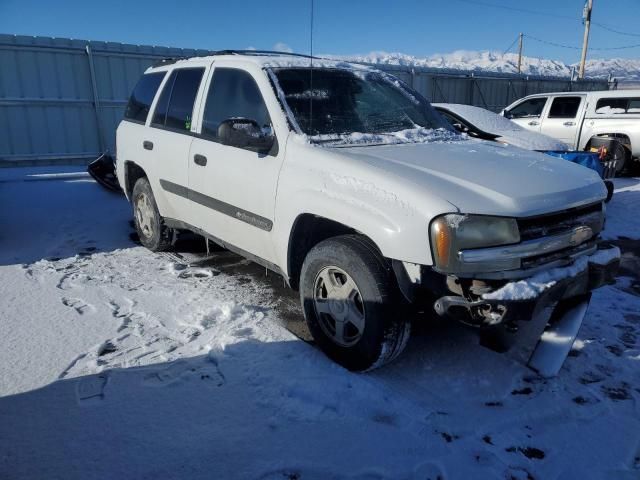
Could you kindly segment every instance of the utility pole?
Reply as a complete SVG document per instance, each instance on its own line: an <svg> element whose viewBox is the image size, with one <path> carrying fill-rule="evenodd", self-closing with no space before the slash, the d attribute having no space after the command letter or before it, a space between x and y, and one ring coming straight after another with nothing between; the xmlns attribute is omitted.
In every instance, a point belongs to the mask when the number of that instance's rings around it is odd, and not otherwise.
<svg viewBox="0 0 640 480"><path fill-rule="evenodd" d="M519 75L521 72L522 59L523 43L523 33L519 33L519 45L518 62L517 71Z"/></svg>
<svg viewBox="0 0 640 480"><path fill-rule="evenodd" d="M587 53L590 27L592 9L593 7L593 0L587 0L585 7L585 11L583 15L584 23L585 27L584 34L582 51L578 77L580 79L584 79L585 71L585 65Z"/></svg>

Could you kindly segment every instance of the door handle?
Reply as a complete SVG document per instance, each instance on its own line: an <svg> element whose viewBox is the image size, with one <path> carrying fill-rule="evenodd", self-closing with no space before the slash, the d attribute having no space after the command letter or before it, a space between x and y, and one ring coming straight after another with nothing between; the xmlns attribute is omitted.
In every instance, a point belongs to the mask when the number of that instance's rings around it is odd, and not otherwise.
<svg viewBox="0 0 640 480"><path fill-rule="evenodd" d="M538 121L531 121L527 124L531 126L535 126L539 125L539 122Z"/></svg>
<svg viewBox="0 0 640 480"><path fill-rule="evenodd" d="M566 121L568 122L564 122L563 125L568 127L571 126L575 126L575 122L571 121Z"/></svg>
<svg viewBox="0 0 640 480"><path fill-rule="evenodd" d="M143 148L147 150L153 150L154 145L153 142L145 140L144 142L143 140Z"/></svg>
<svg viewBox="0 0 640 480"><path fill-rule="evenodd" d="M204 156L200 154L195 154L194 157L194 162L198 165L202 166L206 166L207 162L207 158Z"/></svg>

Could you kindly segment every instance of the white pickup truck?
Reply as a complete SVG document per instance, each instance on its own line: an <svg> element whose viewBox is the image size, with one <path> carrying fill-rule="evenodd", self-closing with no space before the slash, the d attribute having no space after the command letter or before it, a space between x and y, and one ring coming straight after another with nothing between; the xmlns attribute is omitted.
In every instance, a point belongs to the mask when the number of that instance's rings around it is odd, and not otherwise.
<svg viewBox="0 0 640 480"><path fill-rule="evenodd" d="M305 317L318 346L330 357L351 370L367 370L396 358L406 344L411 326L409 308L455 318L480 329L484 344L500 351L509 346L539 372L555 373L568 353L585 313L591 290L612 279L620 252L598 242L604 222L606 189L596 173L570 162L496 143L472 141L456 132L422 96L394 77L371 68L330 61L277 54L230 51L211 56L163 62L147 70L134 89L117 134L117 178L132 207L140 243L154 251L169 249L178 229L192 230L281 274L291 287L299 291ZM551 368L534 353L552 349L555 362ZM560 333L545 337L544 331L558 327Z"/></svg>
<svg viewBox="0 0 640 480"><path fill-rule="evenodd" d="M511 104L502 111L503 115L527 129L547 135L565 143L575 150L589 150L593 145L598 144L604 139L614 139L620 142L613 145L616 150L611 152L617 160L617 172L630 167L633 159L637 161L640 156L640 90L622 90L618 91L568 92L537 94L525 97Z"/></svg>

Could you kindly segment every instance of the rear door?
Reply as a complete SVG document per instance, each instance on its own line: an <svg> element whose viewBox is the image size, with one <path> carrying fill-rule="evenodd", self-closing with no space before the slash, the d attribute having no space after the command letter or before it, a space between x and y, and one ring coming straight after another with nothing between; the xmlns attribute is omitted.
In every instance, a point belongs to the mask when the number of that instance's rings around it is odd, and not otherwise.
<svg viewBox="0 0 640 480"><path fill-rule="evenodd" d="M246 149L220 144L217 135L218 127L222 121L232 118L243 118L255 120L261 128L274 131L269 113L264 100L271 88L265 74L259 69L252 73L241 68L214 67L204 103L199 135L192 143L189 158L189 194L192 202L190 223L217 238L271 263L275 259L270 234L273 226L276 191L279 172L284 156L284 139L279 138L269 154L260 154Z"/></svg>
<svg viewBox="0 0 640 480"><path fill-rule="evenodd" d="M154 173L155 180L154 191L161 191L155 196L162 216L180 220L184 220L189 208L189 201L186 193L188 185L188 154L193 139L192 132L192 121L195 102L205 70L203 67L176 68L170 74L156 102L152 118L144 142L144 148L153 153L153 165L148 169Z"/></svg>
<svg viewBox="0 0 640 480"><path fill-rule="evenodd" d="M569 145L570 147L575 148L577 137L585 104L585 97L578 95L566 95L553 97L545 116L542 121L541 129L541 133L557 139Z"/></svg>
<svg viewBox="0 0 640 480"><path fill-rule="evenodd" d="M159 88L166 74L164 71L143 74L135 86L128 102L123 119L118 126L116 134L117 173L121 186L124 186L125 176L125 163L131 161L144 166L146 159L151 161L150 152L144 149L141 139L145 136L147 129L146 125L150 110Z"/></svg>
<svg viewBox="0 0 640 480"><path fill-rule="evenodd" d="M545 96L543 97L536 97L524 100L505 112L505 116L526 129L538 132L540 131L541 120L545 106L549 98Z"/></svg>

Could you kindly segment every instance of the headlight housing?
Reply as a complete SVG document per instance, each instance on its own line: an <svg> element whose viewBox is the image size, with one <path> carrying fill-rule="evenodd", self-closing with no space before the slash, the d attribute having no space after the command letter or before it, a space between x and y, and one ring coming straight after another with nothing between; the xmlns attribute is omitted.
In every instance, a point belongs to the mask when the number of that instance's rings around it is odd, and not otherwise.
<svg viewBox="0 0 640 480"><path fill-rule="evenodd" d="M436 270L446 273L466 273L489 272L519 268L521 262L516 259L503 259L497 258L489 262L476 262L472 264L466 264L460 260L458 253L462 250L467 249L482 248L515 244L520 242L520 236L517 221L512 218L478 215L446 214L433 219L430 226L430 236L433 256Z"/></svg>

